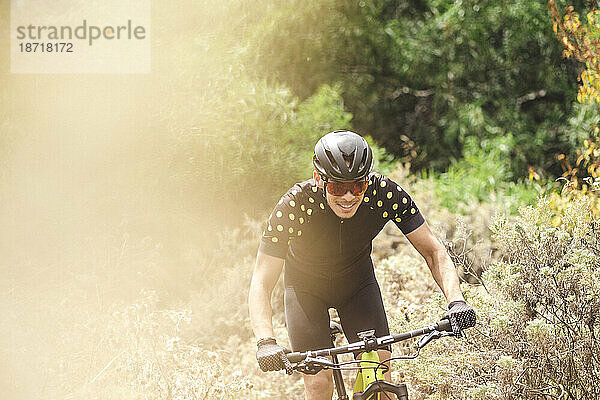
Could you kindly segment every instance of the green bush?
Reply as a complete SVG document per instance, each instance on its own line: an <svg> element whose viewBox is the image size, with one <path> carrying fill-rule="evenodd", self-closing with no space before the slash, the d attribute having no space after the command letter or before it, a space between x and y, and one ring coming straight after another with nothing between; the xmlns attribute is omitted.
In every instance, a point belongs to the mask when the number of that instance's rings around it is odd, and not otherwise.
<svg viewBox="0 0 600 400"><path fill-rule="evenodd" d="M436 196L441 199L441 203L444 207L464 213L468 212L473 204L490 203L497 205L514 213L521 204L531 204L538 196L549 188L548 184L540 184L535 181L528 181L524 183L516 183L511 168L511 155L515 146L515 141L512 135L508 135L481 140L475 137L466 138L464 150L464 157L453 162L446 172L438 174L433 172L423 174L423 178L432 177Z"/></svg>
<svg viewBox="0 0 600 400"><path fill-rule="evenodd" d="M600 391L588 383L598 381L598 344L595 338L599 326L600 286L600 241L598 221L593 219L589 199L585 197L574 198L561 212L561 225L555 227L552 222L554 211L547 201L542 201L535 207L528 207L521 210L521 217L516 223L508 225L501 218L494 226L496 240L500 243L505 254L505 261L490 268L483 278L491 283L502 299L519 303L522 313L519 320L513 319L515 330L507 333L512 346L509 354L518 361L519 368L523 373L520 385L515 384L510 388L517 393L530 396L540 389L557 396L564 395L571 398L588 399L598 398Z"/></svg>
<svg viewBox="0 0 600 400"><path fill-rule="evenodd" d="M598 382L598 348L597 333L600 326L600 222L591 216L589 200L580 198L572 200L570 206L558 211L551 209L548 201L541 201L535 206L523 207L515 221L499 216L493 224L494 240L502 253L502 260L491 265L483 275L484 287L462 286L467 299L478 311L478 324L461 340L444 339L429 346L416 361L401 363L405 378L410 384L414 398L425 399L453 398L458 399L520 399L555 398L596 399L600 394L599 389L590 382ZM416 327L433 319L442 312L444 303L440 295L435 297L407 318L394 321L396 330ZM562 224L556 228L552 222L555 212L560 212Z"/></svg>

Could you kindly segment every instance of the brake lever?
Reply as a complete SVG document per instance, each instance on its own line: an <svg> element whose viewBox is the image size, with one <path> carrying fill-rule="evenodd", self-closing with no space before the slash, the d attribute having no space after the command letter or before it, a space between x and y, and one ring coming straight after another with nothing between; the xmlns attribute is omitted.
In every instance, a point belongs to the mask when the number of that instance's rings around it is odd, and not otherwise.
<svg viewBox="0 0 600 400"><path fill-rule="evenodd" d="M314 375L321 371L321 370L336 367L336 364L324 357L307 357L303 362L299 363L295 369L305 374Z"/></svg>
<svg viewBox="0 0 600 400"><path fill-rule="evenodd" d="M422 337L421 338L418 342L418 348L421 349L427 345L430 342L435 339L438 339L444 337L451 336L455 336L454 333L450 332L441 332L436 330Z"/></svg>
<svg viewBox="0 0 600 400"><path fill-rule="evenodd" d="M336 364L327 358L318 356L319 357L307 357L306 361L309 362L316 363L324 368L329 368L336 367Z"/></svg>

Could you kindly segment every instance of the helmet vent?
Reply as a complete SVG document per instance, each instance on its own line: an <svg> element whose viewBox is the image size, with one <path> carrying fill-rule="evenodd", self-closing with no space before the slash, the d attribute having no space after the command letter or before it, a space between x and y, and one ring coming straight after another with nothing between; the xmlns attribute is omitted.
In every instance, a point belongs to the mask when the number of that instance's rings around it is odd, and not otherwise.
<svg viewBox="0 0 600 400"><path fill-rule="evenodd" d="M352 171L354 158L353 154L355 153L353 153L349 155L343 155L344 160L346 163L347 167Z"/></svg>
<svg viewBox="0 0 600 400"><path fill-rule="evenodd" d="M337 164L333 154L330 150L326 149L325 148L325 152L328 159L333 169L338 172L342 172L341 171Z"/></svg>
<svg viewBox="0 0 600 400"><path fill-rule="evenodd" d="M367 159L367 150L366 147L363 151L362 157L361 158L360 169L363 169L365 166Z"/></svg>

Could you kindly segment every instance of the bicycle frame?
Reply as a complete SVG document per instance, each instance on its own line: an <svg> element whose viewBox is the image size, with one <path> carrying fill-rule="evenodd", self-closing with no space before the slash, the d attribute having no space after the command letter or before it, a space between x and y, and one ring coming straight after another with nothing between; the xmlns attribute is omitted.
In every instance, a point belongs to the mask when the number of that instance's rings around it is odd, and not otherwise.
<svg viewBox="0 0 600 400"><path fill-rule="evenodd" d="M361 363L359 364L361 368L369 368L367 369L362 369L358 371L355 381L354 389L353 393L364 392L369 384L378 380L385 380L383 372L381 368L376 369L374 366L377 365L369 362L370 361L378 363L380 361L378 353L376 351L372 351L363 354L361 358Z"/></svg>
<svg viewBox="0 0 600 400"><path fill-rule="evenodd" d="M361 369L357 375L357 379L355 383L355 386L351 400L374 400L393 399L389 394L395 394L399 400L408 400L408 392L405 383L396 384L386 381L380 368L372 367L376 364L369 363L360 363L361 367L369 367L369 364L371 368L365 369ZM376 351L363 354L363 359L379 362L379 357ZM377 376L373 373L376 370Z"/></svg>

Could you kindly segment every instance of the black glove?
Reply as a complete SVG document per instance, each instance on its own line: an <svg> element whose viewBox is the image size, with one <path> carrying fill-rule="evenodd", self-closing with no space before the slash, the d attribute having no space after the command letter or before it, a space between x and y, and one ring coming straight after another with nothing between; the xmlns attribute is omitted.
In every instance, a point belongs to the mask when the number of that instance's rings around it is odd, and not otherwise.
<svg viewBox="0 0 600 400"><path fill-rule="evenodd" d="M272 371L285 370L287 374L292 374L293 371L292 366L285 354L286 350L284 347L280 346L276 343L276 339L272 337L259 339L257 343L258 350L256 358L260 367L263 372Z"/></svg>
<svg viewBox="0 0 600 400"><path fill-rule="evenodd" d="M476 315L474 309L463 300L457 300L450 303L448 307L449 310L444 318L448 319L451 324L453 332L457 337L462 337L462 330L468 328L475 326L476 320Z"/></svg>

